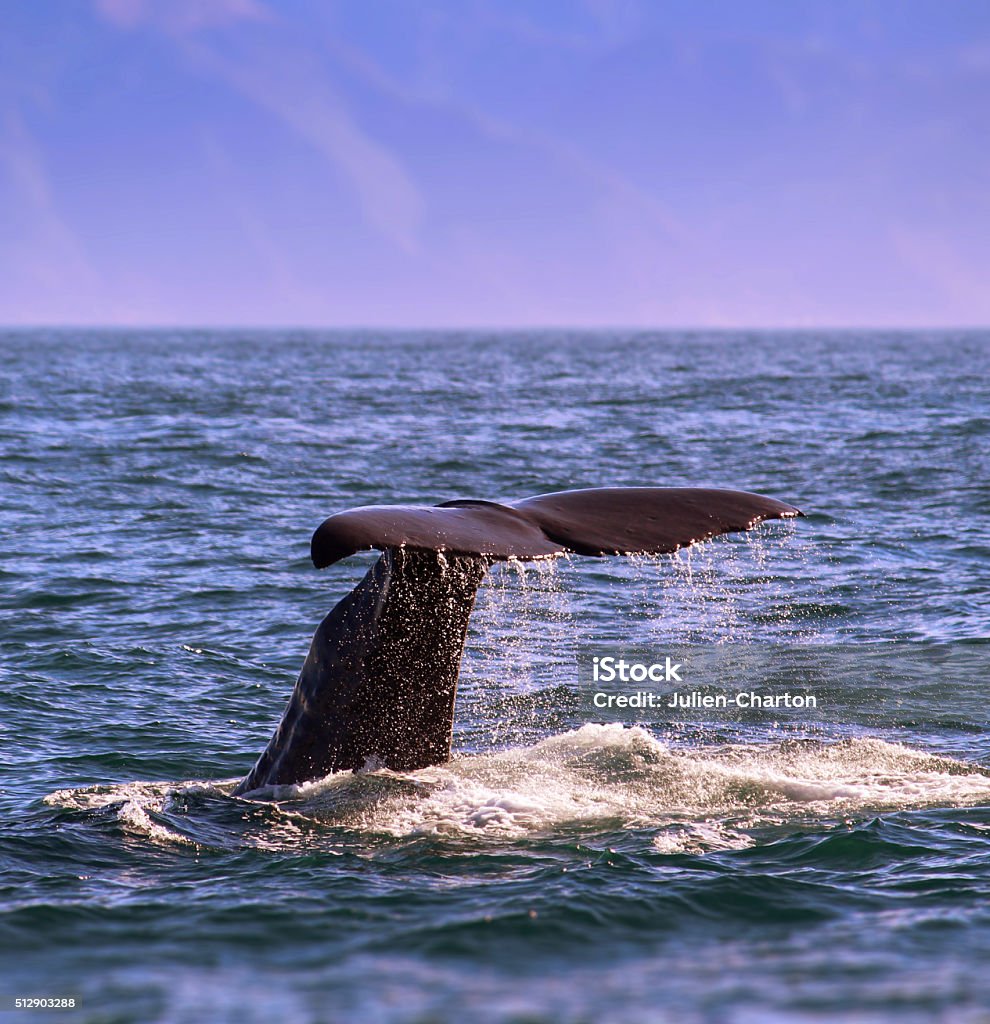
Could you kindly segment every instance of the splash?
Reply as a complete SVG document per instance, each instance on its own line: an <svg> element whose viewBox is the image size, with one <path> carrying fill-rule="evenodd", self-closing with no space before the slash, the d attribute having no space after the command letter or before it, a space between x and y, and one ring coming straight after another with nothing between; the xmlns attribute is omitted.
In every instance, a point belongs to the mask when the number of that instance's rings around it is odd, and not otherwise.
<svg viewBox="0 0 990 1024"><path fill-rule="evenodd" d="M806 741L675 749L638 727L590 724L528 747L459 759L449 765L415 773L430 792L385 801L363 820L364 827L396 835L423 833L494 833L518 837L570 830L663 829L660 845L680 833L688 846L708 832L716 846L749 842L739 830L813 819L833 819L901 809L970 804L990 799L990 778L985 772L957 761L932 756L877 739L855 739L829 743ZM319 808L318 783L309 794L299 794Z"/></svg>
<svg viewBox="0 0 990 1024"><path fill-rule="evenodd" d="M469 637L461 673L459 697L469 696L476 687L490 700L492 679L499 679L499 691L524 692L546 685L572 666L573 637L578 633L560 566L569 564L569 557L526 562L514 560L494 565L479 590L469 629Z"/></svg>
<svg viewBox="0 0 990 1024"><path fill-rule="evenodd" d="M286 851L328 835L371 847L385 837L400 842L428 836L491 842L636 830L648 836L655 849L668 853L740 848L759 842L762 829L859 819L882 812L975 804L990 801L990 773L980 767L874 738L678 747L662 742L640 727L590 724L531 745L494 753L461 757L447 765L404 774L384 770L338 774L316 782L264 791L265 802L229 798L231 783L143 784L58 791L45 799L49 805L80 810L114 807L121 829L154 842L191 842L198 824L176 818L183 798L195 797L185 814L210 816L208 843Z"/></svg>
<svg viewBox="0 0 990 1024"><path fill-rule="evenodd" d="M45 797L43 802L49 806L84 812L110 811L124 833L145 838L155 843L196 845L194 841L179 831L168 827L156 820L178 792L205 785L193 782L178 785L161 782L135 782L122 785L103 785L84 788L58 790Z"/></svg>

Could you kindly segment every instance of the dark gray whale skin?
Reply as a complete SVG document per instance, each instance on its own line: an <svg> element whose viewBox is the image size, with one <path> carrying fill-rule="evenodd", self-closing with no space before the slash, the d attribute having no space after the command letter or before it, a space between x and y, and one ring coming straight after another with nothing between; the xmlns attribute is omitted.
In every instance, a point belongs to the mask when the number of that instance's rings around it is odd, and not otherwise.
<svg viewBox="0 0 990 1024"><path fill-rule="evenodd" d="M799 516L801 511L780 501L747 492L696 488L588 488L547 494L507 504L461 499L436 506L370 506L332 515L314 533L310 552L318 569L360 550L377 547L384 552L360 583L320 623L283 717L267 748L233 794L315 780L335 772L373 766L406 771L443 763L450 757L456 687L467 628L478 587L493 561L545 559L569 552L587 555L665 553L721 534L748 529L766 519Z"/></svg>

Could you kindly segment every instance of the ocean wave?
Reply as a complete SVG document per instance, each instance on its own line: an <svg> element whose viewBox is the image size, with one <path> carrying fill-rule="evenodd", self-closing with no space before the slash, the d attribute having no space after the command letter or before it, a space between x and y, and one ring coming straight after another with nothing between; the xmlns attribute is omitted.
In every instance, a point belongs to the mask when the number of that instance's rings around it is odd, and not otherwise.
<svg viewBox="0 0 990 1024"><path fill-rule="evenodd" d="M590 724L530 745L491 753L462 756L445 765L408 773L379 770L337 774L304 785L268 788L242 800L229 795L234 782L139 783L57 791L46 798L48 805L84 812L113 809L122 830L159 842L227 844L285 849L328 830L338 837L344 831L352 841L440 836L498 840L557 835L567 831L596 832L636 829L652 831L654 848L669 853L741 848L754 844L760 828L855 819L877 813L990 802L990 774L982 767L869 737L835 741L791 740L769 743L676 747L659 740L641 727ZM250 815L228 812L249 807Z"/></svg>

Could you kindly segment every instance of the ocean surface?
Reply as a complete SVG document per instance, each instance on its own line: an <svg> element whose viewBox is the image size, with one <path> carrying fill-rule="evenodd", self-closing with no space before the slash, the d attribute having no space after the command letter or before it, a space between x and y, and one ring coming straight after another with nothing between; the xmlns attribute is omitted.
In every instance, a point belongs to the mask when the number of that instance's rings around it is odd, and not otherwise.
<svg viewBox="0 0 990 1024"><path fill-rule="evenodd" d="M406 333L3 331L0 345L0 1011L22 996L74 997L76 1009L41 1013L41 1019L101 1022L649 1022L990 1021L990 333ZM320 618L368 569L371 552L317 572L307 559L310 533L330 513L361 504L516 498L558 489L629 484L722 486L757 491L797 504L807 515L662 558L573 559L493 569L480 594L465 653L451 764L405 775L381 771L340 775L257 802L229 795L268 741ZM579 681L578 661L592 651L686 652L696 648L750 657L746 689L813 693L819 708L597 712ZM705 691L740 687L727 668Z"/></svg>

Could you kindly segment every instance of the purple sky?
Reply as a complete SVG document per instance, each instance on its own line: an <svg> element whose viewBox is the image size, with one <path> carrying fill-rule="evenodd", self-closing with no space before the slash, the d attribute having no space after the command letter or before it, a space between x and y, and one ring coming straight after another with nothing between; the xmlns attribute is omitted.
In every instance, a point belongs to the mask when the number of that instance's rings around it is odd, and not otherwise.
<svg viewBox="0 0 990 1024"><path fill-rule="evenodd" d="M990 324L990 4L983 0L709 0L702 2L628 0L0 0L0 323L380 326L612 325L673 326L970 326Z"/></svg>

